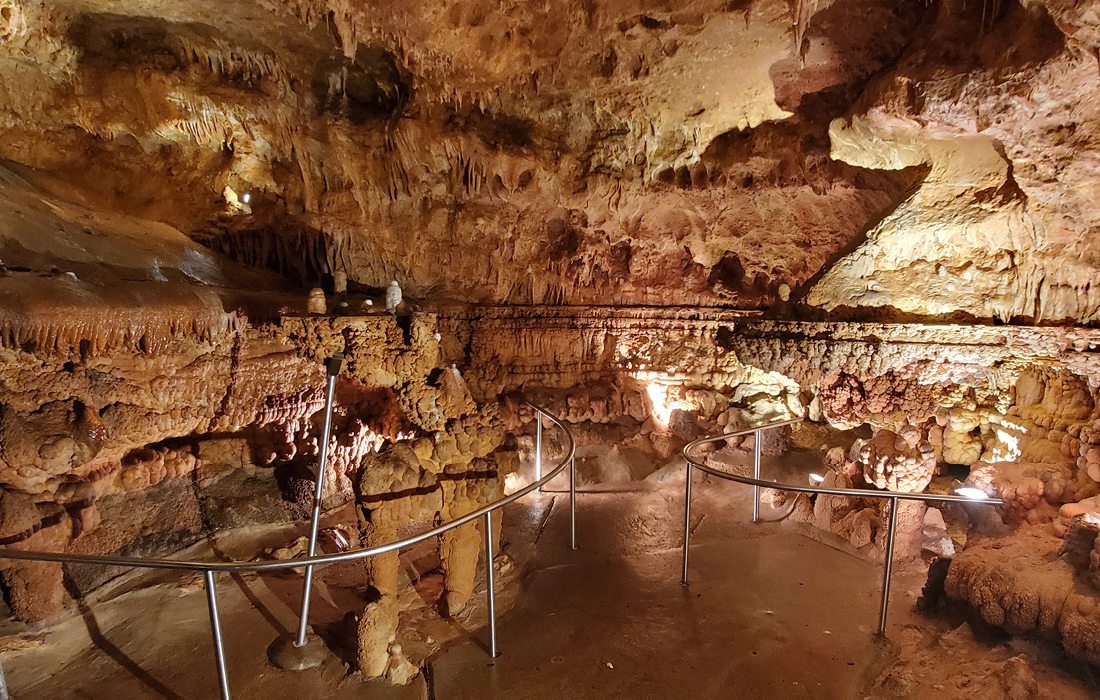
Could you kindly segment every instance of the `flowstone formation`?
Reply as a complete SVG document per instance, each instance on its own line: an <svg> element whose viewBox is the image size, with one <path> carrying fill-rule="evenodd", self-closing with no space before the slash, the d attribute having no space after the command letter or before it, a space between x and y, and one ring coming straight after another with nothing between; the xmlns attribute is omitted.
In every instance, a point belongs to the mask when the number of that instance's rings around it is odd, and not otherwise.
<svg viewBox="0 0 1100 700"><path fill-rule="evenodd" d="M503 495L504 475L516 469L517 454L504 448L505 433L493 407L474 403L457 369L439 367L434 317L422 315L397 321L390 316L330 317L287 316L258 328L239 318L232 333L199 345L187 338L162 339L165 350L151 354L138 347L99 348L80 356L78 349L24 345L6 352L1 453L4 492L0 499L0 531L8 547L55 551L162 555L164 547L178 547L225 527L306 516L313 484L306 468L316 461L323 403L320 359L338 350L345 354L348 366L338 385L325 503L327 509L353 499L363 507L362 545L389 543L408 527L453 519ZM371 584L382 597L360 614L359 668L372 677L405 660L390 649L396 630L397 561L395 553L368 560ZM13 616L37 621L58 612L67 600L60 564L6 561L0 568ZM447 534L440 542L449 613L459 613L471 595L480 546L475 524ZM77 578L85 591L117 572L100 572Z"/></svg>

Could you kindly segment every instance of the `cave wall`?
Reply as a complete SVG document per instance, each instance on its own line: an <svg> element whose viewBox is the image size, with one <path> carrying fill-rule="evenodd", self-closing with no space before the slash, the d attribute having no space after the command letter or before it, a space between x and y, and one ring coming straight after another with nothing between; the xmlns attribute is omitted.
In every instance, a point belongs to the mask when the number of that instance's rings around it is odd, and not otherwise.
<svg viewBox="0 0 1100 700"><path fill-rule="evenodd" d="M326 1L0 0L0 538L13 547L152 553L243 522L301 517L318 444L323 358L338 350L348 355L338 398L330 504L354 498L361 512L363 544L384 542L409 524L453 516L499 496L518 462L533 415L514 400L522 393L570 421L581 449L583 478L599 481L667 474L681 446L696 437L779 415L810 419L764 448L820 448L836 482L913 490L948 487L944 468L1007 499L1000 525L1052 526L1057 536L1100 490L1098 319L1100 20L1090 3L1042 1L758 0L343 3ZM838 532L869 554L882 551L881 508L821 497L791 505L795 518ZM380 601L360 627L360 669L377 676L396 625L396 558L370 562ZM3 570L9 603L21 618L42 619L63 605L60 566L18 563ZM449 609L462 609L472 584L474 530L442 543ZM363 303L395 278L409 300L398 317L377 315ZM329 314L305 314L307 288L328 291ZM102 571L73 579L82 592L113 575ZM838 454L829 433L862 429ZM957 584L956 597L982 598L982 586ZM906 531L919 531L925 511L911 511ZM1095 649L1069 633L1067 646Z"/></svg>
<svg viewBox="0 0 1100 700"><path fill-rule="evenodd" d="M570 307L440 307L440 327L444 332L442 350L445 361L459 362L476 394L493 395L532 383L561 387L622 372L642 379L655 375L704 379L716 384L725 373L740 372L770 373L774 382L817 392L840 370L874 376L907 371L929 386L945 382L987 387L991 393L1010 390L1024 368L1038 364L1063 369L1088 378L1091 385L1100 381L1100 362L1094 352L1100 344L1098 331L1087 328L1061 328L849 322L779 321L737 311L701 309Z"/></svg>
<svg viewBox="0 0 1100 700"><path fill-rule="evenodd" d="M1092 143L1096 137L1097 39L1096 11L1080 4L979 3L987 17L979 29L966 19L964 6L942 3L937 18L892 69L875 78L852 113L831 125L832 154L849 164L892 169L923 163L931 168L915 194L868 232L867 241L831 268L810 293L810 303L828 308L846 305L891 306L899 310L932 316L963 310L981 319L1093 321L1096 308L1095 218L1091 210L1098 162Z"/></svg>
<svg viewBox="0 0 1100 700"><path fill-rule="evenodd" d="M12 206L0 213L0 412L0 540L10 548L159 557L228 528L304 518L312 506L313 474L321 440L325 358L340 351L346 358L337 387L325 506L351 502L392 529L457 516L499 495L504 475L517 467L494 407L475 404L458 373L442 364L436 318L433 314L306 315L306 296L275 274L245 267L160 223L90 209L85 201L54 199L49 182L0 167L0 190ZM7 561L0 566L0 578L13 616L38 621L59 612L69 596L81 596L125 569ZM478 551L465 547L442 555L446 568L454 573L452 604L458 609L468 595ZM380 647L364 650L366 666L387 655L389 627L382 625ZM393 532L375 529L365 533L366 545Z"/></svg>
<svg viewBox="0 0 1100 700"><path fill-rule="evenodd" d="M1079 502L1086 511L1100 490L1100 366L1096 357L1100 334L1091 329L990 326L777 321L721 310L561 308L511 307L451 308L440 312L444 357L461 367L475 395L488 397L522 392L568 420L579 445L581 479L598 482L660 478L681 468L680 450L688 441L776 419L805 418L797 428L769 438L764 449L775 454L793 447L817 454L812 460L846 482L909 492L973 485L1005 498L1004 524L1043 523L1060 537ZM795 517L843 535L871 556L882 557L882 505L879 501L821 497L792 505ZM920 554L922 504L907 527ZM531 417L517 411L512 419L518 429Z"/></svg>

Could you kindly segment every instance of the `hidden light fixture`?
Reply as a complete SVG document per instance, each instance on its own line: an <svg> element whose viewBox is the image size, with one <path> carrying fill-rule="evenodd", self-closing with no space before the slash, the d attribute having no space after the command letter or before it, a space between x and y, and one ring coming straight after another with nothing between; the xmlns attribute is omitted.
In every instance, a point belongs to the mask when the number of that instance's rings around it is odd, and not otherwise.
<svg viewBox="0 0 1100 700"><path fill-rule="evenodd" d="M956 494L969 499L984 499L989 498L988 494L983 490L979 488L969 486L965 486L954 489Z"/></svg>

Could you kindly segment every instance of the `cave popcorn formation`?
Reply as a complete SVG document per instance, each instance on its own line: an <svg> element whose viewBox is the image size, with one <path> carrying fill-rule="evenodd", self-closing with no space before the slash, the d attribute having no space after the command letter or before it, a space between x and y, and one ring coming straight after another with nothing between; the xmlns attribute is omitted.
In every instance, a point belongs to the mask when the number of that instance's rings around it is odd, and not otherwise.
<svg viewBox="0 0 1100 700"><path fill-rule="evenodd" d="M311 510L316 462L328 450L323 502L329 551L383 545L494 503L534 479L535 405L561 418L576 444L577 483L623 511L631 531L618 570L635 571L630 549L678 518L686 443L795 417L799 425L724 439L705 455L715 469L748 470L758 448L769 479L834 488L925 494L986 493L1004 501L998 508L899 500L895 571L927 581L919 602L894 596L896 657L882 664L837 642L869 675L849 696L1066 697L1100 693L1086 665L1100 665L1100 57L1100 17L1094 3L1062 0L693 0L687 3L415 1L377 5L316 1L0 0L0 547L56 553L287 559L303 553L300 526ZM447 695L448 644L484 623L485 566L501 573L502 607L552 609L538 576L575 566L585 595L616 588L554 549L564 481L494 514L493 533L477 519L412 549L321 569L317 630L361 678ZM102 685L98 666L67 656L66 620L164 587L115 567L0 559L7 625L0 656L18 694L55 697ZM825 540L871 563L885 558L888 500L763 489L777 532ZM324 358L344 353L329 444L323 442ZM600 659L601 683L627 683L660 663ZM738 492L701 482L703 508L738 514ZM247 697L271 694L261 672L231 672ZM564 436L545 427L543 466L560 456ZM740 575L739 585L778 590L789 584ZM53 667L72 668L72 686L49 686ZM812 657L813 640L792 635L784 645ZM582 513L582 524L606 535L615 524ZM656 494L666 500L658 512L630 509ZM258 577L274 596L291 577ZM186 578L171 582L182 600L198 588ZM546 689L528 676L512 694ZM606 693L638 694L638 687L608 685ZM501 661L493 683L517 672ZM729 677L766 674L764 663ZM650 646L676 646L653 631ZM713 642L740 649L744 636Z"/></svg>

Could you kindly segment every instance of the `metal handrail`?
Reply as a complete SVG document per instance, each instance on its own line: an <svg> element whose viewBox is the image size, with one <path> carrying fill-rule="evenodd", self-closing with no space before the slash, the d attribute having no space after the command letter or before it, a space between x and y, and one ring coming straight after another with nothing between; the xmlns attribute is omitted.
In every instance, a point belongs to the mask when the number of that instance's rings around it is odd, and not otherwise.
<svg viewBox="0 0 1100 700"><path fill-rule="evenodd" d="M368 548L333 554L258 562L250 561L219 562L215 561L193 561L159 558L143 558L103 555L72 554L22 550L0 549L0 559L11 559L125 566L134 568L201 570L209 570L217 572L265 571L300 568L310 565L321 566L340 562L358 560L404 548L439 535L511 503L534 491L558 475L569 465L575 450L575 443L573 437L558 418L544 411L537 409L564 431L568 441L567 458L563 458L553 470L510 495L460 517L431 529L395 542Z"/></svg>
<svg viewBox="0 0 1100 700"><path fill-rule="evenodd" d="M688 443L681 452L686 464L682 585L688 585L688 549L690 537L691 496L693 468L723 479L753 486L753 523L759 522L759 496L761 488L770 488L790 492L885 499L890 501L878 631L880 635L885 633L890 590L893 556L897 522L897 500L912 500L930 502L950 502L972 504L1001 505L1003 501L995 497L977 498L962 495L910 493L864 489L797 485L761 479L761 436L764 431L798 423L803 419L777 421L716 436L702 438ZM755 433L754 458L754 473L752 477L727 472L707 465L692 455L693 450L702 445L744 435Z"/></svg>
<svg viewBox="0 0 1100 700"><path fill-rule="evenodd" d="M79 564L113 565L134 568L202 571L205 577L213 640L223 700L229 700L230 696L225 668L216 587L216 574L249 571L261 572L319 566L363 559L408 547L484 517L490 638L490 655L496 658L495 599L492 563L491 516L493 512L535 491L570 466L571 482L575 479L575 440L563 421L551 413L532 405L537 413L547 418L564 432L567 446L565 454L551 471L513 493L471 512L418 534L387 544L340 553L261 562L245 561L220 562L63 553L0 548L0 560L9 559ZM575 550L575 499L571 503L571 541ZM537 459L541 467L541 449Z"/></svg>

